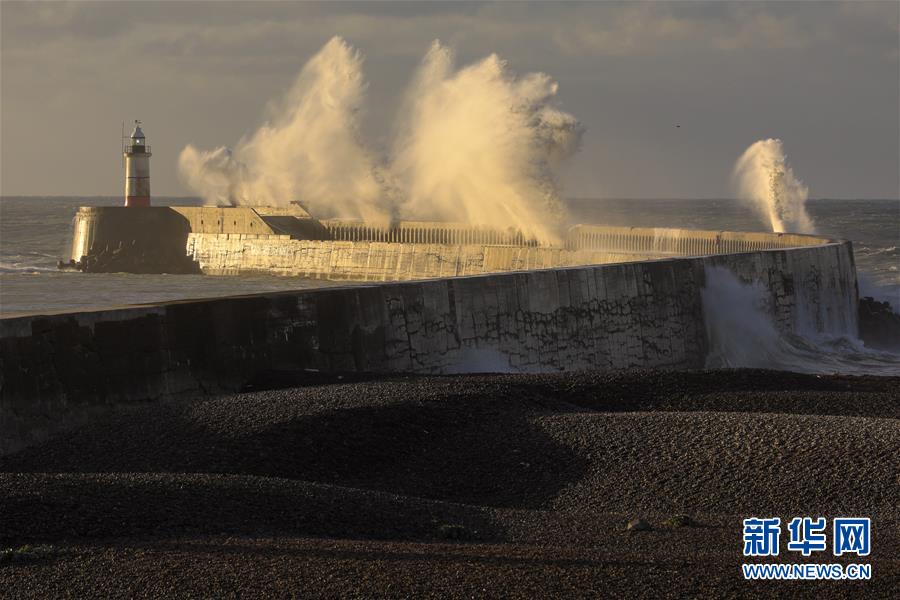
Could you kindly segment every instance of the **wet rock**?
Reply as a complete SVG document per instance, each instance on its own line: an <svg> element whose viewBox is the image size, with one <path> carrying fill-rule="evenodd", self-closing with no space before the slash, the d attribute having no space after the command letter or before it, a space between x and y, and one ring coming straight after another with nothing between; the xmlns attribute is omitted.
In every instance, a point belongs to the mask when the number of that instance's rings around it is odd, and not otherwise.
<svg viewBox="0 0 900 600"><path fill-rule="evenodd" d="M896 313L888 302L880 302L871 297L864 297L859 300L859 337L869 347L884 350L900 350L900 314Z"/></svg>
<svg viewBox="0 0 900 600"><path fill-rule="evenodd" d="M181 249L175 249L164 247L149 247L145 244L133 243L129 245L124 244L113 249L107 248L92 252L88 255L84 256L81 261L74 263L74 267L86 272L105 273L123 272L141 274L197 274L201 272L198 264ZM64 262L59 268L69 268Z"/></svg>

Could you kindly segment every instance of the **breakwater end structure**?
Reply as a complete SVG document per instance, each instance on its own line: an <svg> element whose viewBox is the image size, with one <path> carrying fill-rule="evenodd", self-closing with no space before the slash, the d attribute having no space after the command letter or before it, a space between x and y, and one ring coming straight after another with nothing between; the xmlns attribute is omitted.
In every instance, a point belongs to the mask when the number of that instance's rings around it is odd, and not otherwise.
<svg viewBox="0 0 900 600"><path fill-rule="evenodd" d="M722 268L762 291L763 308L782 332L857 334L857 282L851 243L802 235L581 226L570 229L563 246L546 248L515 234L454 225L403 223L383 228L339 221L318 221L291 209L153 207L149 208L81 208L76 216L72 259L110 265L155 264L143 255L166 248L165 254L211 274L265 273L360 280L369 284L192 301L180 301L65 314L24 316L0 319L0 452L7 452L44 437L65 422L75 422L109 406L234 391L266 370L294 371L454 373L644 367L702 368L710 351L702 295L712 269Z"/></svg>

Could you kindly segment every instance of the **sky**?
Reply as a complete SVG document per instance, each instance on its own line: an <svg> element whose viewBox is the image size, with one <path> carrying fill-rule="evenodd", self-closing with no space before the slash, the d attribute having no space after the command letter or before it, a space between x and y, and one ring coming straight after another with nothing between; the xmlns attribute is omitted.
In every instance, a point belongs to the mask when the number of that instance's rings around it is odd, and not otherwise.
<svg viewBox="0 0 900 600"><path fill-rule="evenodd" d="M309 58L334 35L340 35L363 53L367 83L363 131L375 152L388 148L404 90L434 38L450 46L462 65L496 52L515 73L545 72L558 82L557 105L578 118L585 128L582 150L561 167L560 182L566 196L605 198L691 198L734 197L731 175L735 160L757 139L782 138L789 162L815 198L900 198L900 2L843 2L416 3L152 2L0 3L0 195L119 195L123 189L119 138L122 121L142 120L152 150L151 179L154 196L191 195L177 171L178 154L188 143L204 148L232 145L257 128Z"/></svg>

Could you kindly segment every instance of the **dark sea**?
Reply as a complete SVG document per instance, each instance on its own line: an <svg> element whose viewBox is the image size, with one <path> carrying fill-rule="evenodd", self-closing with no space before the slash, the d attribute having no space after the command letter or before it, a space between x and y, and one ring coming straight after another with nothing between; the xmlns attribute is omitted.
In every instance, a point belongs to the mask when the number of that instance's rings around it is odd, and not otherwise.
<svg viewBox="0 0 900 600"><path fill-rule="evenodd" d="M225 277L190 275L89 274L57 271L56 265L59 258L67 258L71 242L73 217L78 206L119 205L122 199L103 197L2 197L0 201L0 315L9 316L15 313L72 310L181 299L201 298L349 284L310 279L257 276ZM810 200L807 205L819 233L852 240L860 276L861 293L891 302L896 309L900 309L900 200L826 200ZM769 229L750 209L733 200L579 200L569 200L570 220L574 223L760 231ZM200 205L199 199L171 198L153 198L156 205Z"/></svg>

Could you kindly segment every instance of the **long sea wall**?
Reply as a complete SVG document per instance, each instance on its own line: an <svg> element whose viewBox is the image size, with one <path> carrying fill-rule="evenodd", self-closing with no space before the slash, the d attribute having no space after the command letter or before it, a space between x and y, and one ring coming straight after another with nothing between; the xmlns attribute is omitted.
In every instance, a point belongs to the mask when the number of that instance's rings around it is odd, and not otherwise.
<svg viewBox="0 0 900 600"><path fill-rule="evenodd" d="M550 269L166 303L110 310L0 319L0 452L7 452L49 434L64 421L81 418L102 407L231 391L265 370L303 370L444 373L479 371L539 371L593 368L656 367L691 368L704 366L708 350L701 293L709 267L725 267L743 281L759 284L767 293L766 307L780 330L855 334L857 307L856 275L850 243L837 242L805 247Z"/></svg>
<svg viewBox="0 0 900 600"><path fill-rule="evenodd" d="M653 253L630 253L596 249L478 244L457 244L315 240L298 240L286 235L222 234L201 234L189 234L187 241L187 253L206 275L237 275L256 274L358 281L397 281L477 275L493 273L632 261L656 257Z"/></svg>
<svg viewBox="0 0 900 600"><path fill-rule="evenodd" d="M297 239L289 235L246 233L190 233L186 239L186 252L204 273L212 275L264 274L281 276L363 281L399 281L625 262L680 256L723 254L772 249L815 246L828 243L827 239L803 235L578 225L569 230L564 245L553 247L525 243L520 239L504 239L502 232L450 226L446 230L433 223L403 223L392 229L379 229L351 223L322 222L332 239Z"/></svg>
<svg viewBox="0 0 900 600"><path fill-rule="evenodd" d="M300 207L171 207L134 208L118 207L81 207L75 215L70 264L85 271L153 273L204 273L214 275L257 273L294 277L309 277L363 281L394 281L633 261L674 256L694 256L820 245L830 240L811 236L741 232L578 225L567 230L554 246L543 245L513 229L500 230L458 223L402 221L377 225L358 221L314 219Z"/></svg>

